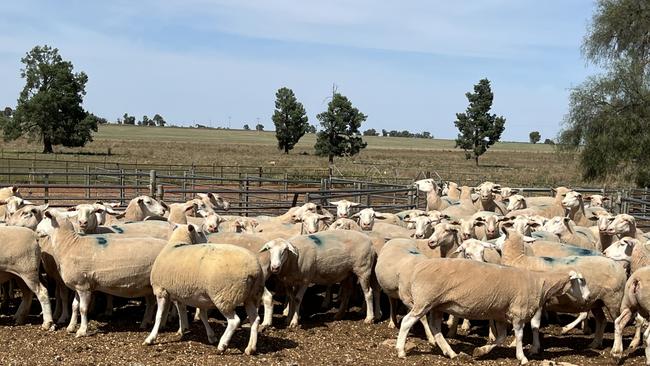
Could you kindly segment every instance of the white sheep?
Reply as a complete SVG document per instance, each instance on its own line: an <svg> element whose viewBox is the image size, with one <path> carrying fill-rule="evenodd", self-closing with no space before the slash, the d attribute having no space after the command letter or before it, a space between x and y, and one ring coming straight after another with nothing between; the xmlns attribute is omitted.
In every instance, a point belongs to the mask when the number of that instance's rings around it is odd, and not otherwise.
<svg viewBox="0 0 650 366"><path fill-rule="evenodd" d="M505 205L503 203L496 201L496 197L495 194L500 193L501 186L492 182L487 181L476 187L476 190L479 194L479 200L473 203L478 211L487 211L494 212L501 215L505 215L507 212Z"/></svg>
<svg viewBox="0 0 650 366"><path fill-rule="evenodd" d="M609 201L610 199L609 198L599 194L595 194L584 197L584 201L588 202L588 207L603 207L604 201Z"/></svg>
<svg viewBox="0 0 650 366"><path fill-rule="evenodd" d="M210 192L206 193L198 193L197 195L202 202L208 207L212 210L221 209L225 211L228 211L230 207L230 203L222 198L219 194L215 194Z"/></svg>
<svg viewBox="0 0 650 366"><path fill-rule="evenodd" d="M170 300L176 302L179 309L180 334L188 328L187 319L183 311L186 304L200 309L200 317L206 329L209 343L216 342L214 331L208 322L207 309L216 307L227 320L228 325L218 344L217 349L220 354L224 352L240 322L235 310L237 306L244 305L251 325L249 341L245 351L248 356L256 351L258 327L260 318L257 312L263 292L264 278L260 265L255 255L249 250L226 244L196 244L195 231L193 225L179 225L172 234L167 244L156 259L151 272L151 282L158 304L155 325L143 344L150 345L155 341L163 318L164 310Z"/></svg>
<svg viewBox="0 0 650 366"><path fill-rule="evenodd" d="M650 318L650 267L645 266L633 273L627 281L621 305L621 313L614 321L615 327L614 342L611 353L615 358L620 359L623 353L622 334L623 330L627 324L633 317L635 313L646 319ZM647 329L644 335L646 343L645 353L646 357L646 365L650 365L650 328Z"/></svg>
<svg viewBox="0 0 650 366"><path fill-rule="evenodd" d="M351 207L355 207L359 205L360 205L360 203L348 201L348 200L343 199L343 200L334 201L330 201L329 203L336 206L337 210L337 218L346 218L350 217L350 211Z"/></svg>
<svg viewBox="0 0 650 366"><path fill-rule="evenodd" d="M163 217L167 210L161 203L150 197L142 195L135 198L130 201L124 213L123 221L129 222L136 221L143 221L146 217L155 216Z"/></svg>

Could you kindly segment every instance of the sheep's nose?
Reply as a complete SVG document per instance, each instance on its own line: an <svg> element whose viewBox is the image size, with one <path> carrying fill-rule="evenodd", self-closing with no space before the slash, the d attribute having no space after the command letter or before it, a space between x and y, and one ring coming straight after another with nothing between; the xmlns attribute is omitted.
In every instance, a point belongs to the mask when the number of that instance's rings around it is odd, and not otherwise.
<svg viewBox="0 0 650 366"><path fill-rule="evenodd" d="M346 218L349 216L345 213L341 214L338 216L342 218Z"/></svg>
<svg viewBox="0 0 650 366"><path fill-rule="evenodd" d="M271 266L271 272L273 273L277 273L279 270L279 266Z"/></svg>
<svg viewBox="0 0 650 366"><path fill-rule="evenodd" d="M422 234L417 234L416 232L416 238L421 239L425 236Z"/></svg>
<svg viewBox="0 0 650 366"><path fill-rule="evenodd" d="M212 233L216 233L218 231L217 228L218 227L210 226L208 229L208 231Z"/></svg>

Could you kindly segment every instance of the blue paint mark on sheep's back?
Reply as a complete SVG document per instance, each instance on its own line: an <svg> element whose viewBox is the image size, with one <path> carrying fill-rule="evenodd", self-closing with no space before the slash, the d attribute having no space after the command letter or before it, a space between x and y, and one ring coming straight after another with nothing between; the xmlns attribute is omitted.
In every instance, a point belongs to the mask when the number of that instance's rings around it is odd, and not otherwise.
<svg viewBox="0 0 650 366"><path fill-rule="evenodd" d="M322 240L318 237L314 235L308 235L308 237L315 245L319 246L323 245L323 244Z"/></svg>
<svg viewBox="0 0 650 366"><path fill-rule="evenodd" d="M106 247L108 244L108 240L106 238L102 237L96 237L97 244L101 246Z"/></svg>
<svg viewBox="0 0 650 366"><path fill-rule="evenodd" d="M553 264L555 261L555 259L550 257L541 257L544 261L550 264Z"/></svg>
<svg viewBox="0 0 650 366"><path fill-rule="evenodd" d="M421 253L416 249L415 249L412 248L407 250L409 254L416 255L421 255Z"/></svg>
<svg viewBox="0 0 650 366"><path fill-rule="evenodd" d="M119 234L123 234L124 233L124 229L121 227L116 225L112 225L111 227L115 232Z"/></svg>

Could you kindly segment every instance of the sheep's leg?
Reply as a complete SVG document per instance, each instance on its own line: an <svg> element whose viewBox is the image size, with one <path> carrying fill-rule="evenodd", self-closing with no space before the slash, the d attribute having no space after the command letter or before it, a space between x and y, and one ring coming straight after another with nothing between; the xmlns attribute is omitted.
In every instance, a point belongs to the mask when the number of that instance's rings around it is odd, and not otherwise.
<svg viewBox="0 0 650 366"><path fill-rule="evenodd" d="M523 351L523 342L524 322L520 321L513 321L513 325L516 341L516 357L520 362L521 365L527 364L528 360L525 355ZM499 335L496 336L499 337Z"/></svg>
<svg viewBox="0 0 650 366"><path fill-rule="evenodd" d="M488 341L492 342L496 341L496 328L495 323L493 320L489 320L489 324L488 328L489 332L488 337Z"/></svg>
<svg viewBox="0 0 650 366"><path fill-rule="evenodd" d="M22 278L26 286L30 291L28 292L35 294L42 308L43 320L42 328L49 330L53 326L53 321L50 302L47 290L45 286L41 284L38 278L37 272L31 279L27 278Z"/></svg>
<svg viewBox="0 0 650 366"><path fill-rule="evenodd" d="M293 296L293 298L290 303L290 314L291 320L289 326L291 328L295 328L299 326L299 314L301 303L308 286L307 284L303 284Z"/></svg>
<svg viewBox="0 0 650 366"><path fill-rule="evenodd" d="M55 308L53 314L53 318L57 318L57 323L61 323L60 318L62 314L63 309L62 308L62 302L63 302L60 288L61 286L57 283L55 287Z"/></svg>
<svg viewBox="0 0 650 366"><path fill-rule="evenodd" d="M250 355L255 353L256 349L258 334L258 330L260 319L259 315L257 310L259 305L251 301L246 304L246 310L249 322L251 325L249 340L248 344L245 350L245 354Z"/></svg>
<svg viewBox="0 0 650 366"><path fill-rule="evenodd" d="M457 335L457 331L459 320L459 318L455 316L450 314L447 322L448 330L447 337L452 338L453 338Z"/></svg>
<svg viewBox="0 0 650 366"><path fill-rule="evenodd" d="M87 336L88 320L88 312L90 304L91 298L91 291L87 290L78 290L79 304L79 310L81 317L81 321L79 329L77 331L75 336L78 337Z"/></svg>
<svg viewBox="0 0 650 366"><path fill-rule="evenodd" d="M435 340L438 346L442 351L444 355L452 359L456 358L457 355L452 349L442 334L442 313L438 312L434 312L431 318L432 332Z"/></svg>
<svg viewBox="0 0 650 366"><path fill-rule="evenodd" d="M542 312L542 308L540 308L534 315L531 319L530 322L531 327L533 336L533 344L530 350L530 354L533 355L539 353L541 346L539 338L539 330L541 322Z"/></svg>
<svg viewBox="0 0 650 366"><path fill-rule="evenodd" d="M421 311L417 313L413 309L402 319L398 337L396 343L396 348L398 352L398 358L405 358L406 356L405 347L406 339L411 328L420 318L426 314L426 311Z"/></svg>
<svg viewBox="0 0 650 366"><path fill-rule="evenodd" d="M112 317L113 313L114 306L113 305L113 299L114 299L112 295L107 294L105 295L106 301L106 303L104 312L101 316L108 318Z"/></svg>
<svg viewBox="0 0 650 366"><path fill-rule="evenodd" d="M72 302L70 322L67 328L67 333L72 333L76 330L79 313L79 296L77 292L75 290L74 298Z"/></svg>
<svg viewBox="0 0 650 366"><path fill-rule="evenodd" d="M433 314L429 313L424 317L420 318L420 321L424 329L427 339L427 340L430 344L435 346L436 342L432 332L430 324L432 320L432 315Z"/></svg>
<svg viewBox="0 0 650 366"><path fill-rule="evenodd" d="M332 285L328 285L326 289L326 293L325 294L324 299L321 305L321 309L326 310L327 310L331 307L332 299Z"/></svg>
<svg viewBox="0 0 650 366"><path fill-rule="evenodd" d="M471 328L471 324L469 320L470 319L464 319L462 324L461 329L465 334L468 334Z"/></svg>
<svg viewBox="0 0 650 366"><path fill-rule="evenodd" d="M592 312L596 320L596 329L594 335L594 339L588 348L600 348L602 345L603 337L606 324L606 318L602 308L593 308Z"/></svg>
<svg viewBox="0 0 650 366"><path fill-rule="evenodd" d="M212 328L209 323L208 317L208 313L207 309L204 309L199 308L195 309L197 310L199 314L199 318L202 322L206 330L208 341L210 344L214 344L217 340L215 336L214 330Z"/></svg>
<svg viewBox="0 0 650 366"><path fill-rule="evenodd" d="M379 284L373 270L373 274L371 276L371 286L373 290L373 297L375 313L375 318L378 322L382 318L383 314L381 310L381 287Z"/></svg>
<svg viewBox="0 0 650 366"><path fill-rule="evenodd" d="M646 336L646 346L645 351L646 361L646 365L650 365L650 341Z"/></svg>
<svg viewBox="0 0 650 366"><path fill-rule="evenodd" d="M264 309L264 317L259 329L260 332L266 328L272 326L273 310L273 299L272 294L265 286L264 288L262 297L262 301Z"/></svg>
<svg viewBox="0 0 650 366"><path fill-rule="evenodd" d="M201 319L200 314L201 310L200 308L196 308L194 314L193 321L200 321Z"/></svg>
<svg viewBox="0 0 650 366"><path fill-rule="evenodd" d="M187 310L186 305L179 302L175 302L178 314L179 320L179 329L177 332L178 335L181 336L186 333L189 329Z"/></svg>
<svg viewBox="0 0 650 366"><path fill-rule="evenodd" d="M363 292L366 305L366 317L364 320L364 324L372 324L374 320L374 312L373 289L370 285L370 275L357 275Z"/></svg>
<svg viewBox="0 0 650 366"><path fill-rule="evenodd" d="M152 322L154 313L154 309L155 299L153 295L149 295L145 297L145 299L146 304L145 311L140 327L140 329L147 329L150 325Z"/></svg>
<svg viewBox="0 0 650 366"><path fill-rule="evenodd" d="M396 313L398 304L397 301L399 300L389 297L389 305L390 313L388 327L392 329L396 328L397 322L397 318Z"/></svg>
<svg viewBox="0 0 650 366"><path fill-rule="evenodd" d="M33 294L23 280L18 281L18 286L20 287L22 295L20 304L14 316L14 319L17 324L24 324L29 313L31 306L33 298Z"/></svg>
<svg viewBox="0 0 650 366"><path fill-rule="evenodd" d="M495 322L496 334L496 339L495 343L476 348L473 353L473 357L480 357L485 355L492 351L495 347L500 346L504 343L507 335L507 324L503 322Z"/></svg>
<svg viewBox="0 0 650 366"><path fill-rule="evenodd" d="M561 333L561 334L565 334L569 332L569 331L573 329L588 318L588 312L583 312L579 314L579 315L576 319L562 328Z"/></svg>
<svg viewBox="0 0 650 366"><path fill-rule="evenodd" d="M341 320L344 316L347 311L349 306L349 302L351 295L353 291L354 283L354 277L350 276L344 280L341 284L341 293L340 298L339 309L335 316L335 320Z"/></svg>
<svg viewBox="0 0 650 366"><path fill-rule="evenodd" d="M635 349L640 345L642 340L641 337L642 329L643 327L646 323L645 319L639 314L637 312L635 320L635 334L628 348L631 349Z"/></svg>
<svg viewBox="0 0 650 366"><path fill-rule="evenodd" d="M163 319L164 313L168 310L167 298L163 296L159 296L156 300L157 300L157 308L154 326L149 336L145 340L143 344L146 345L151 345L156 339Z"/></svg>
<svg viewBox="0 0 650 366"><path fill-rule="evenodd" d="M615 319L614 323L615 327L614 342L613 347L612 345L611 355L616 358L621 358L623 354L623 348L622 333L624 329L627 324L632 318L634 314L629 308L625 308L621 313L619 317ZM599 327L597 322L597 332Z"/></svg>
<svg viewBox="0 0 650 366"><path fill-rule="evenodd" d="M231 310L232 311L221 311L224 316L227 320L227 327L219 342L217 349L218 353L223 353L227 347L230 341L233 334L238 327L240 323L240 319L235 312Z"/></svg>

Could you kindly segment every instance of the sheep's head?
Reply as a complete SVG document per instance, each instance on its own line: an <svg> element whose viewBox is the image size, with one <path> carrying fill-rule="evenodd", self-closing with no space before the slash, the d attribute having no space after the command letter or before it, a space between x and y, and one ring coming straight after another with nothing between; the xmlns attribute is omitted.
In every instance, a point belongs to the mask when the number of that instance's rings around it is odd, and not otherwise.
<svg viewBox="0 0 650 366"><path fill-rule="evenodd" d="M337 217L340 218L348 218L350 215L350 211L351 207L355 207L359 205L359 203L353 202L346 200L341 200L337 201L330 201L330 204L335 205L337 209Z"/></svg>
<svg viewBox="0 0 650 366"><path fill-rule="evenodd" d="M604 201L608 201L610 199L609 198L602 195L596 194L584 197L584 201L588 202L590 207L603 207L603 205Z"/></svg>
<svg viewBox="0 0 650 366"><path fill-rule="evenodd" d="M32 205L25 206L19 209L10 216L7 224L13 226L17 226L29 228L35 230L43 218L43 212L48 208L48 204L38 206Z"/></svg>
<svg viewBox="0 0 650 366"><path fill-rule="evenodd" d="M269 251L270 257L270 271L275 274L279 273L283 265L286 261L289 255L293 254L297 256L298 252L296 248L288 241L284 239L279 238L270 241L264 244L260 251L261 252Z"/></svg>
<svg viewBox="0 0 650 366"><path fill-rule="evenodd" d="M44 218L41 222L45 221L45 218L48 218L52 229L50 232L51 234L56 232L57 229L62 229L69 232L75 232L73 225L66 214L67 213L59 213L55 211L51 210L46 210L44 213Z"/></svg>
<svg viewBox="0 0 650 366"><path fill-rule="evenodd" d="M549 232L559 237L565 234L572 232L572 220L567 217L556 216L548 220L544 226L544 230Z"/></svg>
<svg viewBox="0 0 650 366"><path fill-rule="evenodd" d="M487 239L493 239L499 236L498 228L499 230L498 225L502 218L496 215L485 215L483 216L479 216L474 219L473 225L476 227L484 227Z"/></svg>
<svg viewBox="0 0 650 366"><path fill-rule="evenodd" d="M461 218L459 221L459 231L460 239L464 241L476 237L475 229L474 220L470 218Z"/></svg>
<svg viewBox="0 0 650 366"><path fill-rule="evenodd" d="M634 238L630 237L625 237L613 243L606 249L605 248L604 255L609 258L616 261L630 262L631 260L633 250L635 246L640 244L640 241Z"/></svg>
<svg viewBox="0 0 650 366"><path fill-rule="evenodd" d="M475 191L479 193L479 196L482 202L486 202L493 201L495 196L493 195L496 193L500 193L500 185L487 181L475 188Z"/></svg>
<svg viewBox="0 0 650 366"><path fill-rule="evenodd" d="M446 249L452 246L453 244L458 242L458 234L460 229L459 222L455 221L449 223L440 223L434 226L434 231L428 240L428 244L431 249L435 249L437 247L442 247Z"/></svg>
<svg viewBox="0 0 650 366"><path fill-rule="evenodd" d="M610 222L607 228L607 235L624 235L628 233L634 233L636 230L636 225L635 218L628 214L620 214L615 216L614 220Z"/></svg>
<svg viewBox="0 0 650 366"><path fill-rule="evenodd" d="M18 196L11 196L3 200L0 200L0 205L5 205L6 207L5 209L7 214L11 215L21 208L27 205L33 205L33 203L22 198Z"/></svg>
<svg viewBox="0 0 650 366"><path fill-rule="evenodd" d="M237 219L236 221L235 219L236 232L243 232L251 234L255 234L255 229L258 224L257 220L251 219Z"/></svg>
<svg viewBox="0 0 650 366"><path fill-rule="evenodd" d="M597 226L600 234L605 235L612 235L614 234L609 234L608 229L611 222L614 221L615 218L616 217L608 213L599 216L595 216L594 218L597 222Z"/></svg>
<svg viewBox="0 0 650 366"><path fill-rule="evenodd" d="M431 217L427 216L417 216L417 217L405 219L404 221L410 223L414 224L415 228L415 233L414 231L413 237L417 239L423 239L432 235L433 231L433 224L438 223L433 221Z"/></svg>
<svg viewBox="0 0 650 366"><path fill-rule="evenodd" d="M360 230L360 228L354 220L345 218L339 218L331 224L328 230Z"/></svg>
<svg viewBox="0 0 650 366"><path fill-rule="evenodd" d="M497 249L495 245L490 243L481 241L476 239L467 239L453 252L461 254L464 258L481 262L486 262L484 256L484 252L486 248Z"/></svg>
<svg viewBox="0 0 650 366"><path fill-rule="evenodd" d="M321 222L329 223L331 217L307 211L303 214L301 219L302 223L302 228L301 230L303 234L313 234L319 231Z"/></svg>
<svg viewBox="0 0 650 366"><path fill-rule="evenodd" d="M223 218L214 212L211 212L205 216L204 217L204 223L203 225L205 230L209 233L216 233L220 230L218 230L220 224L224 221Z"/></svg>
<svg viewBox="0 0 650 366"><path fill-rule="evenodd" d="M574 191L570 191L566 193L565 193L564 197L562 200L562 206L566 209L571 210L575 210L579 208L583 205L582 195L578 192Z"/></svg>
<svg viewBox="0 0 650 366"><path fill-rule="evenodd" d="M95 231L98 225L98 219L97 214L102 214L104 211L104 209L100 207L96 207L91 204L82 204L68 208L68 211L75 214L77 219L78 227L78 232L81 234L86 234Z"/></svg>
<svg viewBox="0 0 650 366"><path fill-rule="evenodd" d="M133 200L140 208L144 214L144 216L164 216L164 215L168 209L163 206L163 204L148 196L140 196L133 199Z"/></svg>
<svg viewBox="0 0 650 366"><path fill-rule="evenodd" d="M20 195L18 192L18 187L14 186L7 186L9 187L0 188L0 196L5 197L16 196L20 197Z"/></svg>
<svg viewBox="0 0 650 366"><path fill-rule="evenodd" d="M291 219L294 223L301 222L302 218L303 215L307 212L317 213L318 207L315 203L308 202L298 207L293 207L289 209L288 213L290 214L291 218Z"/></svg>
<svg viewBox="0 0 650 366"><path fill-rule="evenodd" d="M415 181L414 184L417 188L420 191L424 192L428 192L433 191L433 190L438 188L433 179L423 179L421 180Z"/></svg>
<svg viewBox="0 0 650 366"><path fill-rule="evenodd" d="M208 207L206 208L213 211L216 209L222 209L226 211L230 208L230 203L222 198L219 194L209 193L198 193L197 195L202 202Z"/></svg>
<svg viewBox="0 0 650 366"><path fill-rule="evenodd" d="M174 244L178 243L187 244L196 244L202 242L201 235L195 226L191 224L187 225L180 224L176 224L171 234L168 242Z"/></svg>
<svg viewBox="0 0 650 366"><path fill-rule="evenodd" d="M519 190L514 188L508 187L503 187L500 189L500 193L503 200L508 199L519 192Z"/></svg>
<svg viewBox="0 0 650 366"><path fill-rule="evenodd" d="M525 197L521 195L517 194L514 194L508 197L508 201L507 210L510 211L524 209L527 207Z"/></svg>
<svg viewBox="0 0 650 366"><path fill-rule="evenodd" d="M358 219L359 226L365 231L371 231L374 225L374 218L385 218L381 213L375 211L371 208L366 208L353 215L352 214L352 218Z"/></svg>

